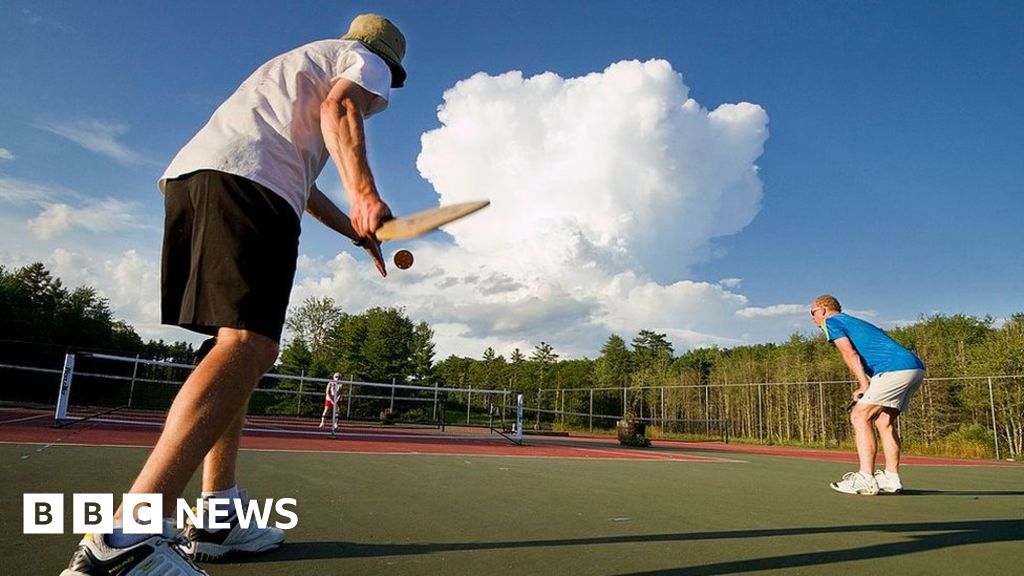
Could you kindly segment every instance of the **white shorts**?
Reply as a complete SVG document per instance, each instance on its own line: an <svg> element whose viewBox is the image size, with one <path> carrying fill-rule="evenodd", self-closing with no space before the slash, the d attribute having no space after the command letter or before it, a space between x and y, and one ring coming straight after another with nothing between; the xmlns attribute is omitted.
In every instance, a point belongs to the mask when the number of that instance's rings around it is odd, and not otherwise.
<svg viewBox="0 0 1024 576"><path fill-rule="evenodd" d="M902 412L908 408L910 399L920 386L924 378L925 371L921 369L909 369L875 374L871 379L868 389L858 403L863 404L878 405L896 409Z"/></svg>

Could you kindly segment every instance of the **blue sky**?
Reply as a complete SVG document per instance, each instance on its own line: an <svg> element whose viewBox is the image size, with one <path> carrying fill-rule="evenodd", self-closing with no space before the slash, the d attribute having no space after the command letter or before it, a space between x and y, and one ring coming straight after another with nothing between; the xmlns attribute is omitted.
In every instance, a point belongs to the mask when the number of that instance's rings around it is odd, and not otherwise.
<svg viewBox="0 0 1024 576"><path fill-rule="evenodd" d="M158 270L162 204L154 183L164 167L228 94L263 60L309 41L341 35L358 12L378 12L395 20L409 40L407 88L394 91L390 108L367 122L371 160L381 192L397 214L473 197L491 197L492 208L442 233L385 249L411 248L418 260L412 269L379 280L361 253L307 218L293 302L330 295L348 312L392 304L435 327L439 354L479 356L488 345L503 354L549 341L562 356L595 356L611 332L630 340L641 327L667 333L679 352L691 347L781 341L795 331L812 332L806 304L821 292L833 292L849 309L887 327L935 313L1006 316L1023 311L1024 245L1021 160L1024 156L1024 5L1016 2L329 2L38 2L11 0L0 9L0 264L10 268L41 260L71 285L94 285L144 337L196 340L183 330L157 325ZM319 182L335 199L344 197L330 165Z"/></svg>

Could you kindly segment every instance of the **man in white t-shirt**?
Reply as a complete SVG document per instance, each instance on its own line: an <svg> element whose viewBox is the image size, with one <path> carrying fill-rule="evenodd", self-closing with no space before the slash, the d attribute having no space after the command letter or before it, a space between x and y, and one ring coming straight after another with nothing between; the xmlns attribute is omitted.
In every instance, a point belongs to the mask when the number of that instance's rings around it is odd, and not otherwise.
<svg viewBox="0 0 1024 576"><path fill-rule="evenodd" d="M216 337L214 345L193 371L174 400L160 438L129 492L163 494L163 515L173 516L176 502L198 465L203 462L203 497L245 500L244 492L236 486L235 469L245 409L251 391L275 361L296 265L300 218L304 212L365 247L382 276L387 274L374 232L392 214L379 195L367 159L363 120L387 107L391 89L404 86L405 38L395 25L382 16L366 14L356 18L342 39L317 41L282 54L263 64L218 108L206 125L181 149L159 181L166 210L162 268L162 321ZM213 561L273 549L284 541L284 532L276 528L242 527L232 514L230 529L210 531L188 526L185 544L170 528L155 536L122 533L118 508L113 535L86 535L62 576L107 574L112 566L126 576L159 564L178 575L205 575L191 560ZM348 196L350 216L346 216L314 185L329 156L336 166Z"/></svg>

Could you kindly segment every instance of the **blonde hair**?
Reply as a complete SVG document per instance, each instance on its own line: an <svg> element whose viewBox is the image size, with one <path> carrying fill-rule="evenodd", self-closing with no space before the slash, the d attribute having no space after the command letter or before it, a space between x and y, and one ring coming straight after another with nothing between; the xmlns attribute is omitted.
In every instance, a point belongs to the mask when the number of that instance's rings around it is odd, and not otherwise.
<svg viewBox="0 0 1024 576"><path fill-rule="evenodd" d="M836 312L842 312L842 307L838 300L833 296L829 294L823 294L815 299L812 305L812 308L816 308L820 307L835 311Z"/></svg>

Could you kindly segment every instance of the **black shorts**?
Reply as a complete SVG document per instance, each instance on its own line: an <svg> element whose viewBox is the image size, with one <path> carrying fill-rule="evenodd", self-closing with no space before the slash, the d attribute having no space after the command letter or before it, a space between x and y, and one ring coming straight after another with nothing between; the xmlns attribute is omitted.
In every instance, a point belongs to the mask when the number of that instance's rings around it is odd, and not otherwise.
<svg viewBox="0 0 1024 576"><path fill-rule="evenodd" d="M298 216L285 200L267 188L242 177L206 170L168 181L165 187L165 228L162 259L162 322L213 335L222 327L250 330L279 342L296 268L300 227Z"/></svg>

